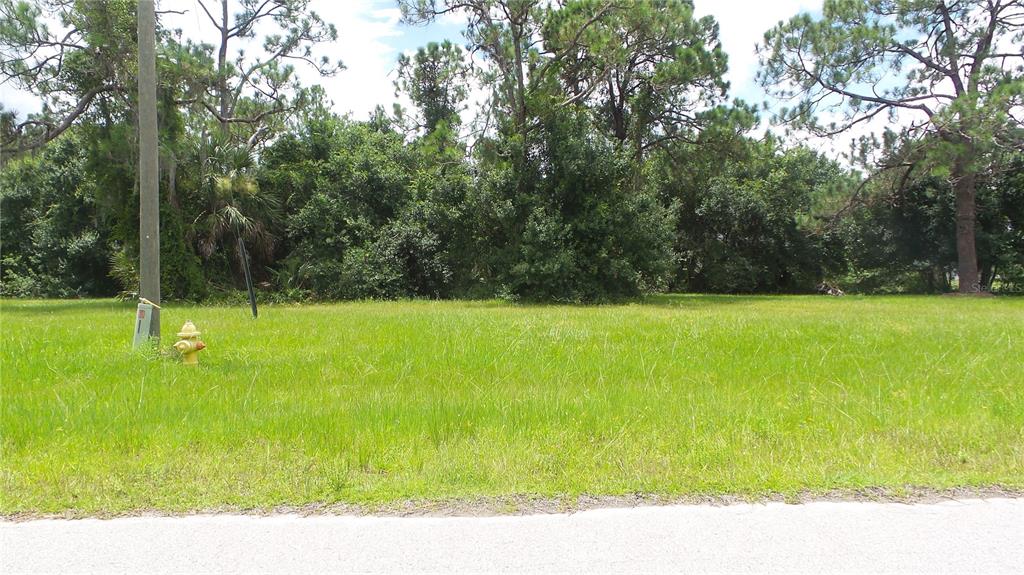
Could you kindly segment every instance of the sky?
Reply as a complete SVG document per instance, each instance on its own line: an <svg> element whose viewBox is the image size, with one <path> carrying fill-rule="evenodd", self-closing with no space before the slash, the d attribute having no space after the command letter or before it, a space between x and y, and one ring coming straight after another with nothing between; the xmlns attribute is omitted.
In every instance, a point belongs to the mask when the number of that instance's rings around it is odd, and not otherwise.
<svg viewBox="0 0 1024 575"><path fill-rule="evenodd" d="M462 44L463 17L451 15L427 26L411 26L400 23L400 11L392 0L313 0L312 8L327 21L336 24L339 34L339 43L326 54L341 58L347 69L334 78L320 79L314 74L308 79L319 81L325 88L339 113L351 112L355 119L365 119L378 104L383 104L387 110L395 99L393 86L395 66L398 56L404 52L412 52L429 42L447 39ZM764 101L764 92L756 85L755 76L758 66L755 45L770 27L803 11L820 12L823 0L695 0L696 16L712 15L719 23L721 44L729 56L729 71L727 77L732 89L731 95L755 104ZM183 5L191 4L193 0L175 0Z"/></svg>
<svg viewBox="0 0 1024 575"><path fill-rule="evenodd" d="M332 78L321 78L309 67L299 67L297 71L304 83L323 85L337 113L350 113L354 119L365 119L378 104L389 110L396 99L393 85L397 58L402 52L411 52L431 41L449 40L462 44L463 19L457 15L447 16L427 26L411 26L400 23L400 12L393 0L312 0L311 8L338 28L338 43L320 47L319 53L344 62L346 69ZM801 12L820 13L822 0L695 0L696 16L712 15L719 23L721 42L729 57L728 80L731 86L731 97L743 99L750 103L760 103L766 98L754 80L758 65L755 46L770 27ZM158 0L159 10L185 11L183 15L165 14L162 21L167 28L180 28L187 37L213 42L213 29L199 10L197 0ZM17 91L6 85L0 85L0 98L5 108L17 110L21 115L40 110L40 104L32 95Z"/></svg>

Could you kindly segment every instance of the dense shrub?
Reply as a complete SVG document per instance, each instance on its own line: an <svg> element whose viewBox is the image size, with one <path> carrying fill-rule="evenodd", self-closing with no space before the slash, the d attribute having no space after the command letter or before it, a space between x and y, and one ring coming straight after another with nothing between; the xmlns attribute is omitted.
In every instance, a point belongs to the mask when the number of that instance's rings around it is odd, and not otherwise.
<svg viewBox="0 0 1024 575"><path fill-rule="evenodd" d="M466 179L440 173L429 154L441 153L435 147L407 145L402 135L386 127L327 118L317 121L305 133L271 148L262 177L265 186L278 186L292 209L287 219L290 252L284 267L294 272L282 277L290 285L306 288L324 298L350 298L443 297L452 294L453 270L458 267L448 253L454 241L465 237L459 217L459 199L464 195ZM452 172L464 176L463 153L457 149ZM307 150L305 155L294 150Z"/></svg>
<svg viewBox="0 0 1024 575"><path fill-rule="evenodd" d="M110 254L108 246L109 227L101 216L96 197L97 193L96 183L85 168L86 158L76 138L66 136L37 154L12 161L0 174L0 268L0 294L7 296L64 297L114 294L116 285L107 273Z"/></svg>
<svg viewBox="0 0 1024 575"><path fill-rule="evenodd" d="M486 249L492 253L493 283L500 293L516 298L563 301L595 301L635 296L664 288L672 265L672 214L637 177L627 153L590 129L585 115L570 112L554 114L545 122L527 167L518 171L507 162L496 163L481 177L483 194L475 199L482 213L480 236L486 238Z"/></svg>
<svg viewBox="0 0 1024 575"><path fill-rule="evenodd" d="M866 292L899 293L936 293L950 290L955 278L957 263L954 198L948 182L942 178L928 176L914 179L907 185L890 189L888 182L881 182L877 191L841 222L841 231L848 270L843 280L851 289ZM1024 206L1024 161L1017 160L993 178L980 182L977 191L976 247L983 288L1012 293L1024 289Z"/></svg>
<svg viewBox="0 0 1024 575"><path fill-rule="evenodd" d="M359 123L323 113L278 140L255 160L241 155L245 168L211 180L209 172L178 166L173 192L165 169L161 221L162 290L164 299L222 299L241 287L235 231L209 214L238 210L245 218L257 218L265 245L251 247L262 300L485 297L565 302L618 300L664 289L735 293L812 291L824 279L861 292L937 292L951 289L956 265L953 200L946 180L935 177L913 178L896 192L877 184L862 203L846 203L855 180L834 163L804 148L783 149L775 140L753 141L726 135L724 142L683 143L645 158L601 133L580 110L552 108L525 140L500 134L481 140L471 156L448 129L409 138L384 121ZM10 162L0 175L0 293L6 296L63 297L125 293L137 290L137 193L132 188L134 168L121 157L126 148L100 132L72 130L39 152ZM977 250L985 285L1003 293L1024 290L1024 161L1016 160L979 184ZM182 163L197 162L202 147L182 155ZM122 159L104 165L101 156ZM229 162L228 155L207 162Z"/></svg>
<svg viewBox="0 0 1024 575"><path fill-rule="evenodd" d="M842 172L837 165L806 149L798 148L785 151L770 142L749 145L738 158L722 157L704 172L670 171L665 194L678 199L680 223L677 237L681 260L675 288L689 291L735 293L772 292L806 292L814 290L833 263L829 245L832 240L818 228L815 218L818 207L836 192L831 188L841 181Z"/></svg>

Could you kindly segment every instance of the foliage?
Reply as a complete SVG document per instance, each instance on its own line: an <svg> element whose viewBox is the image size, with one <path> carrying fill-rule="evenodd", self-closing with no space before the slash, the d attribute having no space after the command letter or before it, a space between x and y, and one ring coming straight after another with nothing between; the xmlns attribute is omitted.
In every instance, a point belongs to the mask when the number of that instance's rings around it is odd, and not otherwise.
<svg viewBox="0 0 1024 575"><path fill-rule="evenodd" d="M135 3L130 0L95 2L84 0L0 0L0 78L16 87L35 93L45 103L42 112L14 125L0 144L0 156L35 148L59 136L81 118L109 106L124 105L135 82L136 40Z"/></svg>
<svg viewBox="0 0 1024 575"><path fill-rule="evenodd" d="M719 155L707 159L715 164L704 174L675 169L670 155L661 157L666 175L665 192L680 202L678 238L681 262L676 289L732 293L771 292L812 292L834 264L829 234L819 228L817 219L831 198L843 194L843 172L839 166L806 148L781 149L775 141L768 140L760 143L746 143L730 157ZM698 152L688 145L676 152L692 154Z"/></svg>
<svg viewBox="0 0 1024 575"><path fill-rule="evenodd" d="M901 113L915 118L900 134L902 142L916 144L932 168L947 176L956 200L955 212L959 286L962 293L981 290L976 244L976 186L979 176L985 176L987 156L1001 149L1020 149L1022 120L1014 114L1024 103L1024 54L1012 48L1024 39L1024 3L1019 0L978 0L926 2L915 0L826 0L821 19L803 13L767 31L761 52L763 67L759 77L770 95L799 102L781 113L779 118L829 136L881 115L895 123ZM838 113L842 120L822 127L816 115L823 111Z"/></svg>
<svg viewBox="0 0 1024 575"><path fill-rule="evenodd" d="M319 44L337 41L337 29L309 8L310 0L236 0L238 11L231 15L228 0L197 0L202 13L219 33L218 45L186 43L181 51L194 54L197 59L215 64L215 68L191 77L187 91L190 97L183 101L200 113L210 114L226 144L253 149L260 146L282 130L288 117L312 105L318 93L302 87L296 78L294 64L310 66L322 77L332 76L343 68L341 61L333 62L326 56L315 57L314 50ZM262 42L253 42L257 37L257 29L262 36ZM234 47L248 41L248 47Z"/></svg>
<svg viewBox="0 0 1024 575"><path fill-rule="evenodd" d="M955 206L943 180L933 176L915 178L901 186L882 179L873 186L863 204L856 207L838 226L849 267L845 285L862 291L934 293L948 291L955 275L957 257L953 231ZM978 258L981 270L982 285L985 289L1005 292L1022 291L1021 279L1024 272L1024 179L1024 163L1018 158L1001 170L997 177L982 182L978 189Z"/></svg>
<svg viewBox="0 0 1024 575"><path fill-rule="evenodd" d="M179 211L165 205L161 207L160 217L161 239L160 251L161 279L161 298L177 301L200 300L207 295L209 288L202 266L202 262L187 240L186 226Z"/></svg>
<svg viewBox="0 0 1024 575"><path fill-rule="evenodd" d="M488 219L497 223L504 237L492 238L497 282L501 292L518 298L565 301L593 301L635 296L664 288L672 263L671 238L673 223L670 210L659 204L650 189L634 187L628 155L617 150L608 139L588 133L589 123L582 113L556 112L544 123L531 174L516 174L510 166L501 166L485 188L487 195L479 199L489 207ZM532 177L531 181L517 185L509 177Z"/></svg>
<svg viewBox="0 0 1024 575"><path fill-rule="evenodd" d="M7 296L68 297L111 292L113 285L106 272L109 253L105 240L109 232L108 224L101 216L96 183L87 170L85 157L78 142L72 138L62 138L38 155L15 160L0 173L0 244L3 248L0 294Z"/></svg>
<svg viewBox="0 0 1024 575"><path fill-rule="evenodd" d="M1019 33L1019 0L925 4L908 0L828 1L820 18L801 15L770 30L762 50L762 82L775 94L800 102L777 119L828 134L897 110L924 115L908 132L883 134L878 162L855 173L802 146L784 145L770 133L758 140L747 134L758 122L758 107L727 99L726 62L713 18L696 16L690 0L399 0L406 23L423 23L451 12L465 17L466 50L446 41L399 57L395 86L413 105L389 115L381 104L365 123L334 115L323 88L298 84L293 63L330 76L342 68L319 54L338 33L310 9L309 0L201 1L192 7L220 31L214 45L182 41L180 32L158 25L162 293L170 300L230 299L243 284L237 239L248 245L261 300L462 297L571 302L619 300L665 289L720 292L810 292L824 280L858 291L933 292L971 283L961 270L968 236L979 268L977 288L1007 291L1022 290L1021 190L1018 56L1005 48ZM43 113L27 118L0 107L3 142L3 293L10 295L104 295L135 292L134 256L139 245L135 109L135 4L126 1L0 0L0 77L44 101ZM490 94L482 113L464 125L462 107L475 86ZM843 122L823 126L819 113L838 113Z"/></svg>
<svg viewBox="0 0 1024 575"><path fill-rule="evenodd" d="M441 123L450 128L457 127L460 122L459 114L462 104L468 96L467 78L470 71L461 48L447 40L441 43L432 42L419 49L414 56L400 55L398 61L398 78L395 83L396 90L405 92L421 111L422 118L417 127L421 127L429 133L434 132Z"/></svg>
<svg viewBox="0 0 1024 575"><path fill-rule="evenodd" d="M269 263L273 261L278 238L277 234L283 215L280 208L280 199L273 191L263 190L256 177L257 168L252 152L246 147L233 145L227 136L219 134L204 142L197 142L197 148L189 151L193 156L189 163L198 167L198 177L188 192L188 204L200 211L191 215L193 223L191 230L197 253L208 261L216 254L222 258L230 254L241 257L236 251L238 238L245 240L257 263ZM232 262L222 262L228 267L239 260Z"/></svg>
<svg viewBox="0 0 1024 575"><path fill-rule="evenodd" d="M140 283L138 264L133 255L122 249L114 248L111 253L109 261L110 275L117 283L121 290L116 295L117 299L125 301L131 300L138 296Z"/></svg>
<svg viewBox="0 0 1024 575"><path fill-rule="evenodd" d="M596 2L589 0L574 0L548 12L543 31L546 50L560 58L558 68L568 101L586 102L593 108L599 122L616 140L632 143L637 154L675 139L684 139L703 128L705 122L700 112L718 103L726 92L726 57L718 41L718 26L712 17L694 18L692 1L682 0Z"/></svg>
<svg viewBox="0 0 1024 575"><path fill-rule="evenodd" d="M392 131L378 132L363 124L353 124L331 117L311 121L304 135L281 140L269 149L262 179L268 188L279 189L282 196L288 198L286 227L290 242L287 266L295 270L289 284L309 289L327 298L396 296L393 290L396 260L388 257L388 248L382 244L372 248L377 234L396 216L407 201L413 163L411 152L404 145L402 136Z"/></svg>

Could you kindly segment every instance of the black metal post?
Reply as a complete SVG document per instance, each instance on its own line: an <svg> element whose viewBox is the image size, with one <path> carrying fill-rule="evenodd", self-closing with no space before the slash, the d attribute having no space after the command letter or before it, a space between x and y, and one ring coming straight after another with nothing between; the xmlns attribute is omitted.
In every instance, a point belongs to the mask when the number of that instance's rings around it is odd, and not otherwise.
<svg viewBox="0 0 1024 575"><path fill-rule="evenodd" d="M238 240L239 252L242 262L246 284L248 291L248 295L252 313L254 319L258 317L258 313L255 293L250 270L249 257L243 239L239 235Z"/></svg>

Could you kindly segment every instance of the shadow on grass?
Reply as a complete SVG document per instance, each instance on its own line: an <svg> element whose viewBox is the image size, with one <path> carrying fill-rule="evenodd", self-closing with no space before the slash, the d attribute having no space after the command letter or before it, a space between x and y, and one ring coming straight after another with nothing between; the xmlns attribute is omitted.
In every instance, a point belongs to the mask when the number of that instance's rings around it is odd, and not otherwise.
<svg viewBox="0 0 1024 575"><path fill-rule="evenodd" d="M644 297L600 302L585 303L530 301L513 302L499 299L465 299L445 300L415 299L391 301L363 300L324 301L288 304L262 303L264 308L299 309L309 307L360 304L377 304L386 305L398 303L455 304L460 307L483 309L546 309L566 308L589 309L635 306L681 309L691 309L738 305L748 305L799 300L820 302L827 301L857 300L892 297L851 295L843 298L835 298L814 294L745 294L739 295L674 293L670 294L655 294ZM123 302L111 299L22 300L17 299L0 299L0 314L7 313L22 315L46 314L66 311L83 312L103 312L132 310L136 304L132 301ZM182 302L175 307L248 308L241 305L227 305L223 303L201 304Z"/></svg>
<svg viewBox="0 0 1024 575"><path fill-rule="evenodd" d="M53 300L27 300L5 299L0 301L0 315L9 313L27 315L52 313L66 311L93 312L131 310L137 305L133 302L123 302L112 299Z"/></svg>
<svg viewBox="0 0 1024 575"><path fill-rule="evenodd" d="M816 300L821 299L832 299L810 294L792 295L788 294L746 295L703 294L655 294L644 297L598 302L583 303L563 302L526 301L512 302L501 300L457 300L466 307L483 308L528 309L561 308L595 309L634 306L669 308L702 308L729 305L789 301L796 299Z"/></svg>
<svg viewBox="0 0 1024 575"><path fill-rule="evenodd" d="M778 294L762 295L737 295L715 294L654 294L636 302L644 305L660 307L704 307L724 305L747 304L781 301L791 301L795 299L826 299L821 296L805 295L782 295Z"/></svg>

